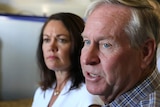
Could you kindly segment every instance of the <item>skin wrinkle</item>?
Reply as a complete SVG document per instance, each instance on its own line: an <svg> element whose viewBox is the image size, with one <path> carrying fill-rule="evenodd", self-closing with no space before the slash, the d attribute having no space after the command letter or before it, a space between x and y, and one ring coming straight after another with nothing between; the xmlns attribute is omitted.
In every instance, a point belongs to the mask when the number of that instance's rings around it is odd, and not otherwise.
<svg viewBox="0 0 160 107"><path fill-rule="evenodd" d="M102 19L98 19L100 20L94 22L97 27L100 23L101 25L101 20L103 20L103 17L108 17L106 16L111 17L110 19L111 21L110 20L110 24L112 22L115 26L112 26L112 29L108 29L110 30L110 35L115 35L115 33L116 33L117 36L117 33L123 33L120 31L124 31L124 29L122 30L120 29L116 32L115 32L114 32L116 28L117 25L121 26L119 28L126 28L121 25L127 25L128 22L129 24L129 20L131 17L129 16L131 16L131 12L127 7L126 9L126 13L122 10L124 9L119 9L117 12L117 8L116 10L117 6L110 4L111 5L107 5L105 6L109 8L112 7L116 9L114 9L109 11L105 9L103 9L105 10L101 12L100 10L99 13L104 15L104 16L100 18ZM125 16L127 21L120 21L123 20L123 16ZM101 30L108 30L105 25L104 28ZM116 20L112 20L113 18ZM93 14L94 16L94 13L90 13ZM122 7L121 5L120 7ZM129 12L130 14L128 14ZM107 14L104 14L105 13ZM83 33L82 34L83 36Z"/></svg>
<svg viewBox="0 0 160 107"><path fill-rule="evenodd" d="M86 25L86 26L82 35L86 38L92 41L91 43L91 47L89 48L84 46L82 50L81 60L82 62L81 66L85 68L90 72L95 73L103 77L104 79L99 82L105 85L100 87L98 82L93 84L97 84L95 86L97 86L96 88L92 88L95 87L88 81L85 83L89 82L87 88L91 93L94 93L100 95L105 95L107 96L101 98L107 103L108 103L113 99L117 97L132 87L134 87L134 85L139 79L141 75L140 69L137 69L138 74L136 74L130 75L131 70L133 65L128 65L127 69L124 64L118 64L113 61L120 61L125 60L130 63L134 60L136 62L140 62L138 57L128 59L127 55L128 56L136 56L132 54L137 54L137 56L141 57L140 52L139 52L135 49L131 49L129 39L125 33L123 28L128 24L131 15L131 11L127 8L125 8L121 6L115 6L117 7L113 9L114 5L103 5L91 13L87 20ZM103 36L109 36L113 37L115 40L114 46L105 53L100 52L95 50L93 47L97 47L98 46L94 46L99 43L99 42ZM83 62L84 63L88 65L89 60L98 60L98 56L101 64L96 64L91 67L83 66ZM142 64L138 63L134 65L136 66L140 66ZM124 71L124 72L118 72L119 70ZM103 70L107 70L105 74ZM87 30L85 29L91 29L89 30L85 31ZM110 51L113 49L115 51ZM96 31L97 32L92 32L92 31ZM101 60L101 59L105 59L106 60ZM92 25L96 25L96 27L94 26ZM129 72L125 72L126 71L130 71ZM136 77L136 79L132 78ZM121 20L126 20L124 21ZM108 53L113 53L111 54ZM116 82L115 80L116 77ZM120 83L125 83L123 84ZM101 93L98 92L103 92Z"/></svg>
<svg viewBox="0 0 160 107"><path fill-rule="evenodd" d="M159 76L158 72L156 68L156 48L159 42L159 36L160 32L159 27L160 27L158 11L160 7L157 0L97 0L90 4L86 11L86 21L85 28L82 34L84 41L84 46L81 52L81 62L83 74L85 78L87 89L90 93L95 95L99 95L105 104L104 106L118 106L122 107L139 106L148 106L151 104L157 104L154 106L159 106L159 103L157 101L159 93L159 90L157 90L157 84L159 80Z"/></svg>

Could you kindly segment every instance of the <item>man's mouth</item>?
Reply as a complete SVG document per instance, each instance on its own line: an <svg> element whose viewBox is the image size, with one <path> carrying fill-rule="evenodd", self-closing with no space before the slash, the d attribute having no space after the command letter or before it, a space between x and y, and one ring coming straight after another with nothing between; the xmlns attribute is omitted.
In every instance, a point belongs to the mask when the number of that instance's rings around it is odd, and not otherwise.
<svg viewBox="0 0 160 107"><path fill-rule="evenodd" d="M98 80L102 77L98 74L96 73L93 73L87 72L87 77L92 80Z"/></svg>
<svg viewBox="0 0 160 107"><path fill-rule="evenodd" d="M93 78L100 77L99 75L91 73L88 73L89 76Z"/></svg>

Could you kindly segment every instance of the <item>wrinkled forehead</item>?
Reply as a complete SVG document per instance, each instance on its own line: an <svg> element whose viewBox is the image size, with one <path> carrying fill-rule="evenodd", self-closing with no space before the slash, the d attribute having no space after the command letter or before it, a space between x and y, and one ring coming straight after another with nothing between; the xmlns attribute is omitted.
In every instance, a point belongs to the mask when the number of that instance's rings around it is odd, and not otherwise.
<svg viewBox="0 0 160 107"><path fill-rule="evenodd" d="M112 33L113 30L113 33L118 32L116 33L120 32L119 33L124 29L126 25L128 25L129 22L131 17L131 11L129 7L127 7L119 5L108 4L104 4L98 7L89 15L87 19L85 28L89 28L88 29L93 27L93 30L95 27L98 31L98 29L103 29L101 28L105 29L107 33L107 30L109 30L108 32ZM102 27L100 28L98 28L99 24ZM96 25L94 26L89 26L91 25Z"/></svg>
<svg viewBox="0 0 160 107"><path fill-rule="evenodd" d="M99 6L94 10L93 11L90 15L90 16L95 17L99 17L101 20L102 16L104 19L107 18L112 18L110 19L114 18L114 20L116 20L121 22L124 20L122 19L127 19L129 20L131 16L131 12L130 7L124 6L117 4L104 4Z"/></svg>

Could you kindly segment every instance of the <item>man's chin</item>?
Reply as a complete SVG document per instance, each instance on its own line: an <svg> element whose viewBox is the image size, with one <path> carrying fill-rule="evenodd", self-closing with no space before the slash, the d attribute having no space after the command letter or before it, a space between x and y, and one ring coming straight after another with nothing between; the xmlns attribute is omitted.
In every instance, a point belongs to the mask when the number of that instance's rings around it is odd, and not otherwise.
<svg viewBox="0 0 160 107"><path fill-rule="evenodd" d="M87 86L87 88L88 92L94 95L99 95L100 93L97 89L97 87L93 86Z"/></svg>

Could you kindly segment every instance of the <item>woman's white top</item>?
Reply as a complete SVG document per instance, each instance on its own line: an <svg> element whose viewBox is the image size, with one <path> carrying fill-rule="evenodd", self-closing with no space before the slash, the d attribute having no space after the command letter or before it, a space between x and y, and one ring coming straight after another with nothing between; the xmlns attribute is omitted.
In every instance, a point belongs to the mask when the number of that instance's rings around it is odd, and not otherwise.
<svg viewBox="0 0 160 107"><path fill-rule="evenodd" d="M70 87L72 83L71 84L71 80L69 80L66 84L57 98L53 104L52 107L87 107L92 104L99 104L103 105L103 102L102 101L98 96L90 94L87 90L85 84L83 83L78 89L74 89L69 91ZM45 91L44 91L40 88L37 89L35 93L32 105L32 107L48 107L48 105L53 94L54 90L54 88L56 84L53 84L53 88L48 89Z"/></svg>

